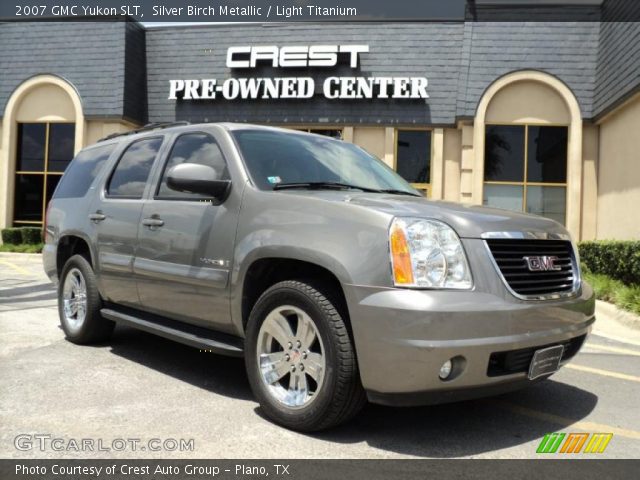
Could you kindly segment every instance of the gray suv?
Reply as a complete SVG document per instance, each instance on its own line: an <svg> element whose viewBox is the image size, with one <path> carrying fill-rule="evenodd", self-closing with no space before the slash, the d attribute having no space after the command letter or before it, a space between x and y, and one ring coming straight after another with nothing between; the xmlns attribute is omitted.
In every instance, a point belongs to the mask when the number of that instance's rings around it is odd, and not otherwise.
<svg viewBox="0 0 640 480"><path fill-rule="evenodd" d="M447 402L509 391L548 378L579 351L595 319L593 290L581 280L576 249L564 227L550 219L496 209L427 200L382 162L351 143L316 135L281 129L237 124L205 124L197 125L153 125L131 133L102 140L78 153L62 178L48 207L43 268L58 287L59 315L67 339L78 344L106 341L118 322L201 349L244 358L251 387L265 414L277 423L296 430L313 431L335 426L356 414L366 401L395 406Z"/></svg>

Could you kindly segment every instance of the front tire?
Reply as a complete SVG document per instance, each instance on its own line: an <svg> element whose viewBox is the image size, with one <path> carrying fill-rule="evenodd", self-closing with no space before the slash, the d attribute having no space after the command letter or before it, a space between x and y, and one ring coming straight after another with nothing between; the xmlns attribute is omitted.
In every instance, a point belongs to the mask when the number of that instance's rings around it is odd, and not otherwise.
<svg viewBox="0 0 640 480"><path fill-rule="evenodd" d="M58 288L58 306L61 325L67 339L76 344L87 344L105 341L110 337L115 325L112 321L102 318L100 311L102 307L102 300L98 290L94 272L89 262L82 255L74 255L68 259L63 268Z"/></svg>
<svg viewBox="0 0 640 480"><path fill-rule="evenodd" d="M281 425L297 431L316 431L328 428L347 421L357 413L365 403L365 394L360 382L355 353L344 321L338 310L323 292L329 293L329 289L323 286L315 287L302 281L283 281L272 286L260 297L253 308L248 322L245 354L246 366L251 387L267 417Z"/></svg>

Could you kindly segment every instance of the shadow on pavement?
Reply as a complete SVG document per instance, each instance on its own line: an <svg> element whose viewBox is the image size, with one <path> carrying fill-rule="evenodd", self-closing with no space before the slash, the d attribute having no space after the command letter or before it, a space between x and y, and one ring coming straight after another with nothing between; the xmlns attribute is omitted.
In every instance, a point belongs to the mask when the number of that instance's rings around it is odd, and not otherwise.
<svg viewBox="0 0 640 480"><path fill-rule="evenodd" d="M46 283L32 284L25 286L16 286L8 288L4 288L0 289L0 304L11 304L27 302L32 302L56 299L57 297L55 288L51 283L47 282ZM28 296L31 294L38 294L36 295Z"/></svg>
<svg viewBox="0 0 640 480"><path fill-rule="evenodd" d="M598 399L596 395L569 385L551 380L547 380L517 392L481 399L442 405L408 408L393 408L369 404L358 417L348 424L327 432L312 435L323 440L345 443L365 442L372 447L418 457L443 458L478 455L486 452L509 448L541 438L547 433L571 428L550 421L545 415L551 414L578 421L587 416L596 406ZM530 415L524 415L512 412L511 407L525 407ZM536 445L531 448L531 455L535 454Z"/></svg>
<svg viewBox="0 0 640 480"><path fill-rule="evenodd" d="M211 392L239 399L251 399L252 395L247 379L244 366L244 361L240 358L235 358L203 352L176 342L128 327L118 325L109 344L113 353L128 360L144 365L157 371Z"/></svg>
<svg viewBox="0 0 640 480"><path fill-rule="evenodd" d="M587 416L596 406L598 397L590 392L557 381L547 380L520 391L495 397L443 405L411 408L395 408L369 405L351 422L332 430L309 435L320 440L347 444L365 442L372 447L401 454L421 457L444 458L475 455L516 446L541 438L547 433L571 428L553 423L545 414L560 416L577 422ZM252 399L242 359L204 353L159 337L119 325L110 344L112 353L214 393L240 399ZM528 416L513 412L509 406L523 407L534 413ZM257 406L256 414L263 416ZM535 445L530 454L535 454Z"/></svg>

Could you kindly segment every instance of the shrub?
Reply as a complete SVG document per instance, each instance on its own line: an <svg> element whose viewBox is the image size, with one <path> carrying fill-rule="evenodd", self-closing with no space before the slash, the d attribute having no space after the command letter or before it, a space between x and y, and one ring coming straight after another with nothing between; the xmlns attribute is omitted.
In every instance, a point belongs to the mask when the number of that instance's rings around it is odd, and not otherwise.
<svg viewBox="0 0 640 480"><path fill-rule="evenodd" d="M593 288L596 294L597 299L612 303L623 309L640 316L640 286L636 285L626 285L622 282L611 278L602 274L585 273L585 279Z"/></svg>
<svg viewBox="0 0 640 480"><path fill-rule="evenodd" d="M38 227L25 227L20 229L21 231L22 243L32 245L38 244L42 242L42 230Z"/></svg>
<svg viewBox="0 0 640 480"><path fill-rule="evenodd" d="M28 253L41 253L43 248L43 244L41 243L32 245L24 244L5 244L0 245L0 252Z"/></svg>
<svg viewBox="0 0 640 480"><path fill-rule="evenodd" d="M16 245L22 243L22 236L19 228L6 228L1 231L2 240L4 244L9 244Z"/></svg>
<svg viewBox="0 0 640 480"><path fill-rule="evenodd" d="M586 268L586 270L595 274L603 274L615 279L619 280L628 285L640 285L640 241L591 241L579 243L579 250L581 261Z"/></svg>

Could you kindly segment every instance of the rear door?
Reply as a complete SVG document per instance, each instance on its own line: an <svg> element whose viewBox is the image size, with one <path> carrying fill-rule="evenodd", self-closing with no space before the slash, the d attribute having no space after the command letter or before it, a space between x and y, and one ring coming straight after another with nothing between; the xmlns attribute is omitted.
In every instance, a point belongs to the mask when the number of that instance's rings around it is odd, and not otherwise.
<svg viewBox="0 0 640 480"><path fill-rule="evenodd" d="M98 266L99 270L98 280L102 294L110 301L132 307L139 307L139 299L135 280L133 276L133 264L144 195L153 164L163 144L163 136L155 136L131 142L122 153L106 181L104 189L97 196L90 210L89 217L94 227L93 233L97 247Z"/></svg>
<svg viewBox="0 0 640 480"><path fill-rule="evenodd" d="M224 203L220 205L203 195L174 191L167 187L167 174L170 168L181 163L194 163L210 166L216 171L220 179L230 179L228 166L219 144L212 133L192 131L178 135L172 145L164 165L158 170L153 191L144 205L138 235L138 248L134 265L142 309L189 323L231 332L228 284L240 199L233 191Z"/></svg>

